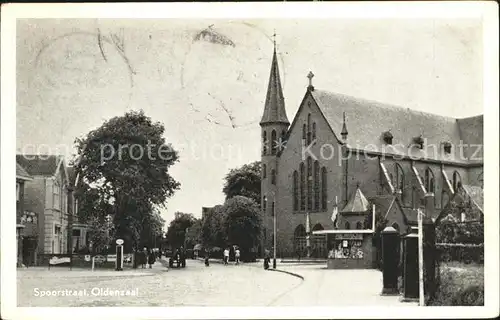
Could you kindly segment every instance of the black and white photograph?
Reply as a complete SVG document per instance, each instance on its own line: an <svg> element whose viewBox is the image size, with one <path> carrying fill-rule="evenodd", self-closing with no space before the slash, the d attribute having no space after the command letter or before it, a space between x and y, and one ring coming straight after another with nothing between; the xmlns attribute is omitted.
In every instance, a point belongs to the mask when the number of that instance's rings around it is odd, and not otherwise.
<svg viewBox="0 0 500 320"><path fill-rule="evenodd" d="M301 3L53 4L10 4L2 6L1 211L1 309L5 319L53 317L158 318L321 318L496 317L498 312L498 4L494 2L352 3L314 1Z"/></svg>

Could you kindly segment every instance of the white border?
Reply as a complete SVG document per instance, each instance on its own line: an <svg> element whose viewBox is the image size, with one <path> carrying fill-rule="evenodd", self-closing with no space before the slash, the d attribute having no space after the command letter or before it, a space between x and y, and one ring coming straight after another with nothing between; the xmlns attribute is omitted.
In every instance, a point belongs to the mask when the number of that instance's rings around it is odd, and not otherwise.
<svg viewBox="0 0 500 320"><path fill-rule="evenodd" d="M434 318L495 317L499 313L498 276L499 237L498 176L498 55L498 8L496 2L372 2L328 3L324 2L292 3L187 3L155 4L148 3L122 4L8 4L2 6L1 15L1 107L1 197L2 271L1 275L2 315L7 319L51 317L63 318L98 317L127 319L132 318L195 318L199 319L216 318L354 318L366 317L377 318L403 318L407 317ZM485 307L447 307L431 308L405 307L388 309L371 307L361 308L198 308L15 308L16 292L16 281L14 265L15 248L10 244L15 243L15 213L14 193L15 167L14 159L15 147L15 106L16 38L15 34L16 18L71 18L233 18L395 18L399 19L416 18L484 18L484 117L485 169L488 173L484 178L486 216L485 233L487 253L485 257Z"/></svg>

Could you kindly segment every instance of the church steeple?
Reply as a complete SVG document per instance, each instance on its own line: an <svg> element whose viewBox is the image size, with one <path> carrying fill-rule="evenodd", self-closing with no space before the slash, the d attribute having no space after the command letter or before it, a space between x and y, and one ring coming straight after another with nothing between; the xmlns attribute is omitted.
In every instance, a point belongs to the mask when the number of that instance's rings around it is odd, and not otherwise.
<svg viewBox="0 0 500 320"><path fill-rule="evenodd" d="M286 113L283 93L280 79L278 63L276 51L276 43L274 40L274 48L271 68L268 86L265 103L264 111L263 116L260 122L261 126L265 124L276 123L280 123L284 124L289 125L289 122Z"/></svg>

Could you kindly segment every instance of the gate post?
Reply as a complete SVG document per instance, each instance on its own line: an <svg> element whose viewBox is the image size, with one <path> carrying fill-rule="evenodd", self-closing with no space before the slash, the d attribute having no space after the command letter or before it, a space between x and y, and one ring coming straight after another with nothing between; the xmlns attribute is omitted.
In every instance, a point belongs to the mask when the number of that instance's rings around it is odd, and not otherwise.
<svg viewBox="0 0 500 320"><path fill-rule="evenodd" d="M423 248L424 282L424 292L426 295L426 301L434 299L437 289L436 264L437 257L436 246L436 233L435 226L433 222L430 218L426 217L422 220L423 224Z"/></svg>
<svg viewBox="0 0 500 320"><path fill-rule="evenodd" d="M384 229L381 234L382 239L383 283L382 295L398 295L398 278L399 272L398 268L399 262L399 248L400 244L399 233L395 228L389 226Z"/></svg>
<svg viewBox="0 0 500 320"><path fill-rule="evenodd" d="M411 233L404 237L404 246L403 261L404 269L403 284L404 288L403 293L403 301L418 301L419 295L419 275L418 252L418 234Z"/></svg>

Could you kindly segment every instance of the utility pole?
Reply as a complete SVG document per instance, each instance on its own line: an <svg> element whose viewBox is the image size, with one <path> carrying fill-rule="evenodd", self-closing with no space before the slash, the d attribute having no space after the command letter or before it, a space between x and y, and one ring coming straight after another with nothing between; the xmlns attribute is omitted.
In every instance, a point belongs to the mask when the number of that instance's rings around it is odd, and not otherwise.
<svg viewBox="0 0 500 320"><path fill-rule="evenodd" d="M73 247L73 194L73 187L70 182L67 187L68 197L68 205L67 209L68 215L68 252L70 255L70 265L72 268Z"/></svg>

